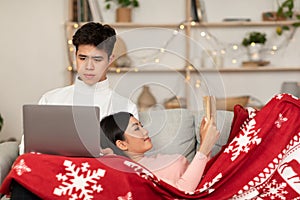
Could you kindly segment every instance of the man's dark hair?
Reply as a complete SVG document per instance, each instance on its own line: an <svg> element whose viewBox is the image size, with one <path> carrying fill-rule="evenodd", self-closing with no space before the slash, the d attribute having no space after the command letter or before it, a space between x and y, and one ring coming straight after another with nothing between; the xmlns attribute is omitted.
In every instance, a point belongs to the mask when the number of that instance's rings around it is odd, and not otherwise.
<svg viewBox="0 0 300 200"><path fill-rule="evenodd" d="M104 50L108 55L109 56L111 55L116 41L116 33L114 29L110 26L106 24L104 25L103 25L99 23L92 22L88 22L90 23L85 24L77 30L73 37L72 41L75 46L77 53L79 45L91 45L95 46L99 49Z"/></svg>

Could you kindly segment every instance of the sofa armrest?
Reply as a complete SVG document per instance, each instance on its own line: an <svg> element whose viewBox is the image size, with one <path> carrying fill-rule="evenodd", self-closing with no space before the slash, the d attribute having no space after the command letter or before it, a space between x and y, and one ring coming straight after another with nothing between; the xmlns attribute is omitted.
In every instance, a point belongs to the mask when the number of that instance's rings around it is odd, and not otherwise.
<svg viewBox="0 0 300 200"><path fill-rule="evenodd" d="M0 153L1 157L0 162L0 187L2 183L2 182L10 170L13 163L17 157L18 155L18 143L16 142L3 142L5 143L0 143Z"/></svg>

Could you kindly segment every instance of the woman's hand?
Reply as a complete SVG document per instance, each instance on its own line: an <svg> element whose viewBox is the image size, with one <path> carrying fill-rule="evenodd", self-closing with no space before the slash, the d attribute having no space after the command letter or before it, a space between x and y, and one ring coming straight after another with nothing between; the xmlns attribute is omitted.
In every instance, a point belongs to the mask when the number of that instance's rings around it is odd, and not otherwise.
<svg viewBox="0 0 300 200"><path fill-rule="evenodd" d="M200 130L200 135L201 143L198 151L199 151L205 155L208 156L212 149L214 145L217 141L219 137L220 133L217 129L215 123L214 119L209 119L203 118L201 123Z"/></svg>

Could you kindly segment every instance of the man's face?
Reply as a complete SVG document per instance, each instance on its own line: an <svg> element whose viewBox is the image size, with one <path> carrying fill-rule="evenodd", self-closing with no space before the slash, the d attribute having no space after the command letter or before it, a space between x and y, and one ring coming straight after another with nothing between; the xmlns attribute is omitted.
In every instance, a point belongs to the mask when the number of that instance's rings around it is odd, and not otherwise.
<svg viewBox="0 0 300 200"><path fill-rule="evenodd" d="M106 74L108 67L110 64L112 59L108 57L107 53L103 50L97 49L95 46L91 45L79 45L78 50L76 54L77 70L77 72L82 81L89 85L93 85L98 82L106 79Z"/></svg>

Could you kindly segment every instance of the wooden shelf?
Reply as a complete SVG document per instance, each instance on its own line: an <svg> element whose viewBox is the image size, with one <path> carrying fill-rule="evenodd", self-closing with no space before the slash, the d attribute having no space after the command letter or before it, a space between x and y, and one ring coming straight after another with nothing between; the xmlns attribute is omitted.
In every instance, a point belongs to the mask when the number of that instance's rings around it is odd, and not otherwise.
<svg viewBox="0 0 300 200"><path fill-rule="evenodd" d="M289 26L298 21L290 20L286 21L260 21L246 22L242 21L224 22L204 22L192 24L190 23L183 23L187 26L188 25L192 27L233 27L250 26L248 27L260 26L264 27L269 26L278 26L285 25ZM109 23L112 27L121 28L136 28L151 27L172 28L176 28L181 24L171 23L136 23L132 22L130 23ZM81 26L88 22L66 22L67 26Z"/></svg>
<svg viewBox="0 0 300 200"><path fill-rule="evenodd" d="M291 25L297 21L288 20L290 21L265 21L247 22L242 21L228 22L207 22L197 23L194 25L190 25L193 27L236 27L247 26L251 27L258 26L264 27L269 26L276 26L287 25L287 26Z"/></svg>
<svg viewBox="0 0 300 200"><path fill-rule="evenodd" d="M292 71L300 72L300 67L284 67L268 66L265 66L261 67L231 67L217 68L219 69L213 68L202 68L197 71L204 72L217 72L215 71L221 72L225 72L223 73L230 72L282 72L287 71L285 72ZM193 71L195 71L194 69Z"/></svg>
<svg viewBox="0 0 300 200"><path fill-rule="evenodd" d="M180 25L179 24L171 23L161 23L163 24L157 23L109 23L110 26L117 28L138 28L151 27L168 28L176 28ZM67 26L73 26L73 27L85 25L84 24L88 22L67 22Z"/></svg>
<svg viewBox="0 0 300 200"><path fill-rule="evenodd" d="M291 71L300 72L300 67L283 67L269 66L265 66L263 67L234 67L214 68L201 68L197 70L193 69L189 71L193 73L198 71L201 72L219 72L223 73L230 72L278 72ZM188 70L184 69L140 69L132 67L133 68L127 67L129 68L110 68L107 72L114 73L123 73L130 72L135 73L139 72L143 73L152 72L179 72L184 73Z"/></svg>

